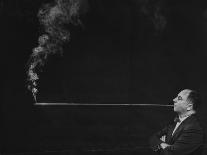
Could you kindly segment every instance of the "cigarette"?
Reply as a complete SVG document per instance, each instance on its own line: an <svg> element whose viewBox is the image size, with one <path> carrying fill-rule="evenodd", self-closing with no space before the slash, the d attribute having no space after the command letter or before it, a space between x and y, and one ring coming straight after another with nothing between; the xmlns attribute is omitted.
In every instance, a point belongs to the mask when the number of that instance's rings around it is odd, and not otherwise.
<svg viewBox="0 0 207 155"><path fill-rule="evenodd" d="M53 105L61 106L65 105L66 106L148 106L163 107L173 107L173 105L157 104L127 104L123 103L121 104L107 103L103 104L105 103L98 103L100 104L92 103L56 103L58 102L54 103L50 102L50 103L43 102L41 103L35 103L35 105L42 106L55 106Z"/></svg>

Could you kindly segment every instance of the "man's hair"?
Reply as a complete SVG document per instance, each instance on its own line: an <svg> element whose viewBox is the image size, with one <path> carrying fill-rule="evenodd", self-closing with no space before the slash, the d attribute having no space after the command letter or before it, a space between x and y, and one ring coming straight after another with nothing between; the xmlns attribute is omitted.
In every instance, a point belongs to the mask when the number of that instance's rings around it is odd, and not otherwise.
<svg viewBox="0 0 207 155"><path fill-rule="evenodd" d="M197 91L193 90L191 90L188 96L188 99L192 102L193 106L193 109L196 110L197 110L201 103L200 95Z"/></svg>

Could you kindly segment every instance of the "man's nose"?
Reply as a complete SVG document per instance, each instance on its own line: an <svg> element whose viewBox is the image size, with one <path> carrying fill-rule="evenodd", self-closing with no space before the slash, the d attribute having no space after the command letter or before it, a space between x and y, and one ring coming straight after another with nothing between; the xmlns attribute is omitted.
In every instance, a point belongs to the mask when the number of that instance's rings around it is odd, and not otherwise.
<svg viewBox="0 0 207 155"><path fill-rule="evenodd" d="M174 97L173 102L176 102L178 100L175 98Z"/></svg>

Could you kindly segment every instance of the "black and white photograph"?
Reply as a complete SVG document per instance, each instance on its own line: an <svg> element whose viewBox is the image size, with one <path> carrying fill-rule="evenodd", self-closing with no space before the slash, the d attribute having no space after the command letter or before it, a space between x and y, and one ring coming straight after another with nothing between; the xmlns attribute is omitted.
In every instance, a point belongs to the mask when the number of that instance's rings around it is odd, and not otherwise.
<svg viewBox="0 0 207 155"><path fill-rule="evenodd" d="M203 0L0 0L0 25L1 51L3 86L3 102L1 102L0 149L0 155L203 155L207 154L207 20L207 1Z"/></svg>

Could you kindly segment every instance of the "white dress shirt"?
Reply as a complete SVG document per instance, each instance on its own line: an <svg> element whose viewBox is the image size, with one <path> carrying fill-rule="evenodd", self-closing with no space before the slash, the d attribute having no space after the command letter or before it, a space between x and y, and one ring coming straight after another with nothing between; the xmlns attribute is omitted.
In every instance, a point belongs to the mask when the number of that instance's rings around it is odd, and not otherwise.
<svg viewBox="0 0 207 155"><path fill-rule="evenodd" d="M183 121L196 112L193 112L195 111L191 112L190 111L189 115L187 115L181 118L179 115L180 122L177 122L177 123L172 133L172 137L173 135L176 130L180 125Z"/></svg>

